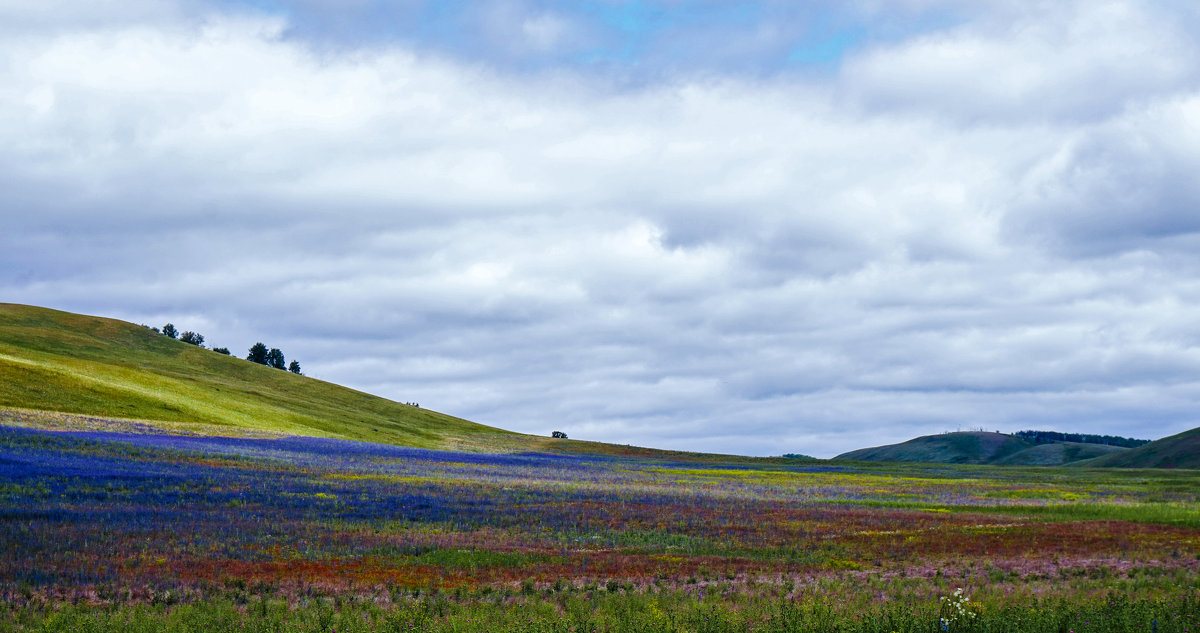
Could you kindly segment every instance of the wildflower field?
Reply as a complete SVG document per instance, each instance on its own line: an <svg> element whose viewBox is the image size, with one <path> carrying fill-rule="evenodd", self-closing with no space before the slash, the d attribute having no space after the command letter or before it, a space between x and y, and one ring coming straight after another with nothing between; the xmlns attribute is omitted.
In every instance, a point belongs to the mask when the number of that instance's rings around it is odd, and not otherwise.
<svg viewBox="0 0 1200 633"><path fill-rule="evenodd" d="M56 432L0 425L0 631L912 631L1200 631L1200 472L860 464L806 460L570 453L461 453L312 438L213 438L125 432Z"/></svg>

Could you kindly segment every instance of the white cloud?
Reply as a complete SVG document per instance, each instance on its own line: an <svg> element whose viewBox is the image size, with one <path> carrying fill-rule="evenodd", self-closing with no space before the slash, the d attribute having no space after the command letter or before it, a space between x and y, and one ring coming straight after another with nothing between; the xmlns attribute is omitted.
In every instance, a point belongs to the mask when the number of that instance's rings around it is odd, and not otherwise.
<svg viewBox="0 0 1200 633"><path fill-rule="evenodd" d="M844 88L850 99L868 109L895 109L967 123L1030 122L1103 119L1159 97L1192 88L1197 80L1198 52L1187 20L1179 21L1177 12L1148 11L1144 3L1113 0L1101 2L1040 3L1001 21L972 21L949 31L940 31L877 49L846 63Z"/></svg>
<svg viewBox="0 0 1200 633"><path fill-rule="evenodd" d="M543 51L551 50L559 46L570 33L570 24L563 18L549 14L541 14L526 18L521 24L521 33L532 48Z"/></svg>
<svg viewBox="0 0 1200 633"><path fill-rule="evenodd" d="M1195 425L1198 285L1193 247L1198 94L1192 49L1161 16L1133 3L1057 9L1036 25L1015 11L997 24L982 21L865 53L831 81L685 76L620 91L582 74L504 75L393 46L319 53L285 36L287 24L266 18L151 19L36 31L0 43L0 293L13 300L195 329L237 352L260 339L300 360L309 374L514 430L674 448L828 455L868 444L954 428L1049 428L1161 436Z"/></svg>

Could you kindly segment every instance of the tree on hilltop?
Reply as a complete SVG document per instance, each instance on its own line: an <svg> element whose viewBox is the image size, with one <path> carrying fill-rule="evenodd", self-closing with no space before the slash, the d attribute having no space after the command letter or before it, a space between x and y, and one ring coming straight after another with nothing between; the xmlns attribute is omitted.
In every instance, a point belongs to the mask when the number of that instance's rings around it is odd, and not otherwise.
<svg viewBox="0 0 1200 633"><path fill-rule="evenodd" d="M175 339L177 336L177 331L175 327L172 323L168 323L162 327L162 334L170 338Z"/></svg>
<svg viewBox="0 0 1200 633"><path fill-rule="evenodd" d="M286 370L286 363L284 355L278 348L271 348L267 354L267 360L266 364L271 367L282 370Z"/></svg>
<svg viewBox="0 0 1200 633"><path fill-rule="evenodd" d="M268 349L262 342L257 342L249 349L249 353L246 359L252 362L264 365L268 365Z"/></svg>
<svg viewBox="0 0 1200 633"><path fill-rule="evenodd" d="M299 362L293 359L288 366L289 371L295 374L301 374L301 368Z"/></svg>

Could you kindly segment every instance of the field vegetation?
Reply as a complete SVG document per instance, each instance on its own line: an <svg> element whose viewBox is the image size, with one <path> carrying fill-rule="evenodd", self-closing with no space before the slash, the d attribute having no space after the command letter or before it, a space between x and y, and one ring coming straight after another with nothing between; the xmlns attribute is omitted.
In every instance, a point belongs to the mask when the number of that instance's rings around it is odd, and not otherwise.
<svg viewBox="0 0 1200 633"><path fill-rule="evenodd" d="M0 425L0 593L4 598L0 630L39 631L993 631L1195 631L1200 609L1200 475L1197 471L1068 469L742 459L662 454L582 453L467 453L392 446L323 438L228 438L170 435L117 423L112 431L48 431Z"/></svg>

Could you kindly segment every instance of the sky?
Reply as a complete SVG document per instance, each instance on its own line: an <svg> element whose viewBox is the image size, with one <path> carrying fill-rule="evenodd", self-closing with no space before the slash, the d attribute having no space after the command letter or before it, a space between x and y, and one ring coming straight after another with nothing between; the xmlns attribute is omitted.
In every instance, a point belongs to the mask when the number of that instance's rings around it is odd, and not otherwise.
<svg viewBox="0 0 1200 633"><path fill-rule="evenodd" d="M753 455L806 454L820 457L945 431L1039 429L1158 438L1200 426L1200 42L1200 11L1194 2L1113 0L580 1L270 0L0 0L0 300L193 330L242 357L256 340L281 349L311 376L509 430L653 447Z"/></svg>

